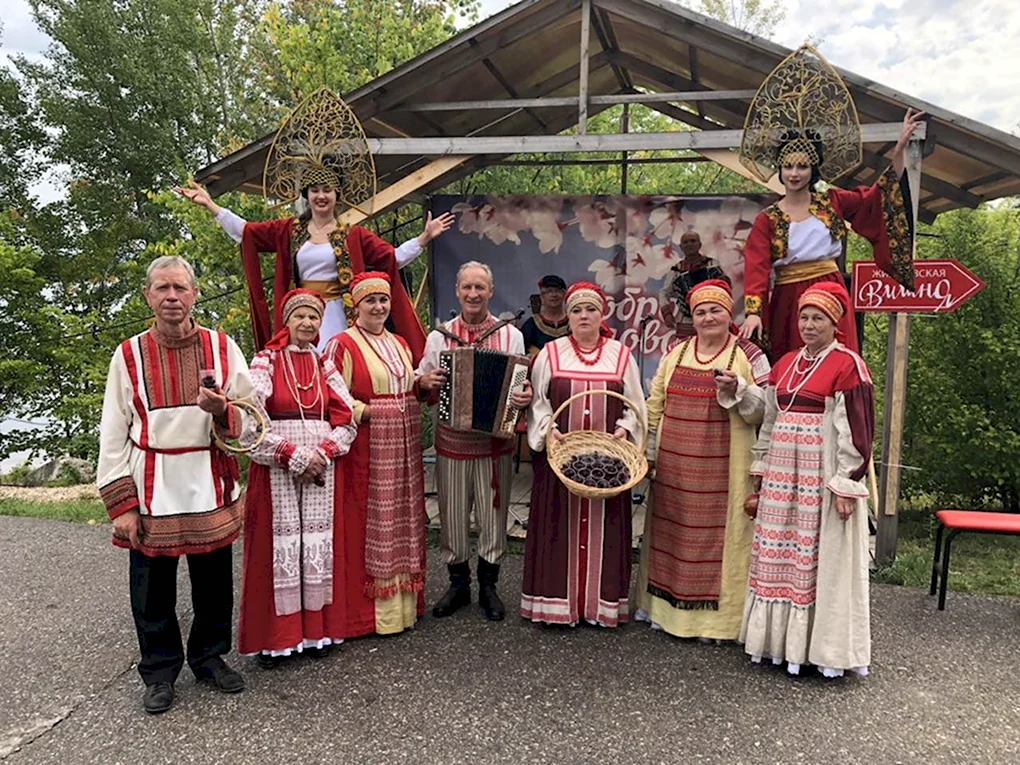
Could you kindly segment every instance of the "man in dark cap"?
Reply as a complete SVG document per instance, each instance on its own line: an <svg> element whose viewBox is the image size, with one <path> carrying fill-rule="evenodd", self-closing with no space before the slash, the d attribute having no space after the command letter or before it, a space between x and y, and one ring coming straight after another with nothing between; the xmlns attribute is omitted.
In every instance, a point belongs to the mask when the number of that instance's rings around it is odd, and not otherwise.
<svg viewBox="0 0 1020 765"><path fill-rule="evenodd" d="M566 335L569 330L564 301L566 282L558 275L546 275L539 282L541 309L524 323L522 331L528 355L533 357L549 342Z"/></svg>

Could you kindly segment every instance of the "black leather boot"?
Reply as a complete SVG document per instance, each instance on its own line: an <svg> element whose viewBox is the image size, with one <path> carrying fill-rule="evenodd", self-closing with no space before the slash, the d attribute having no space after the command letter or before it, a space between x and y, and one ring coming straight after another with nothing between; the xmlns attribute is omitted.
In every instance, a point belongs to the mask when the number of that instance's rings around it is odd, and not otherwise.
<svg viewBox="0 0 1020 765"><path fill-rule="evenodd" d="M447 591L431 611L434 617L443 618L451 615L463 607L471 604L471 593L470 588L471 576L469 563L465 562L448 565L449 576L451 584Z"/></svg>
<svg viewBox="0 0 1020 765"><path fill-rule="evenodd" d="M488 621L502 621L505 616L505 608L497 591L497 586L500 568L499 564L490 563L479 557L477 569L479 584L479 603Z"/></svg>

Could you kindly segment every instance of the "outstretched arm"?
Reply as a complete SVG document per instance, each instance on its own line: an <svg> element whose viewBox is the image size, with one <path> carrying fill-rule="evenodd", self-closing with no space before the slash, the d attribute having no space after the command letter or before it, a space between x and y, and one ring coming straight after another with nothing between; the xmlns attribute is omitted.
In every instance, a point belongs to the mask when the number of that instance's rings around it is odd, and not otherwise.
<svg viewBox="0 0 1020 765"><path fill-rule="evenodd" d="M902 176L905 166L905 150L915 129L925 116L925 113L921 111L914 111L908 107L903 122L900 136L894 148L892 157L893 167L897 177Z"/></svg>

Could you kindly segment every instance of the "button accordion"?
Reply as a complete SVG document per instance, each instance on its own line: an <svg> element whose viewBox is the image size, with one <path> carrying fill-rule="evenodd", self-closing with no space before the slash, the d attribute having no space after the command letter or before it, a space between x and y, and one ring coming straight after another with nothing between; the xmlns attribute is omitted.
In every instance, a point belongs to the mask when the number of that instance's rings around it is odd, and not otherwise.
<svg viewBox="0 0 1020 765"><path fill-rule="evenodd" d="M465 347L440 352L439 367L446 372L446 381L439 391L438 416L439 423L455 431L484 433L495 437L508 438L513 437L519 411L511 402L511 392L521 389L527 379L530 361L528 357L483 348Z"/></svg>

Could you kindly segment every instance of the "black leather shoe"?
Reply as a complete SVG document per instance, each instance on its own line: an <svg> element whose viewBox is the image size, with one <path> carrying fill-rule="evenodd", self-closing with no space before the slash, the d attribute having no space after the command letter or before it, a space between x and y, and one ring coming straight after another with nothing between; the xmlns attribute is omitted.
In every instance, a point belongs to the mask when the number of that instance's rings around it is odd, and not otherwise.
<svg viewBox="0 0 1020 765"><path fill-rule="evenodd" d="M274 669L284 662L289 657L281 655L275 656L269 654L261 653L257 655L256 660L259 667L263 669Z"/></svg>
<svg viewBox="0 0 1020 765"><path fill-rule="evenodd" d="M199 680L210 684L222 693L238 693L245 690L246 684L242 675L228 666L222 659L216 658L195 672L196 676Z"/></svg>
<svg viewBox="0 0 1020 765"><path fill-rule="evenodd" d="M479 557L478 564L479 594L479 604L487 620L492 621L502 621L505 617L505 608L496 588L499 575L499 565L490 563Z"/></svg>
<svg viewBox="0 0 1020 765"><path fill-rule="evenodd" d="M470 586L471 574L468 562L448 565L449 576L451 584L447 591L434 607L432 611L433 616L439 618L447 617L471 603L471 597Z"/></svg>
<svg viewBox="0 0 1020 765"><path fill-rule="evenodd" d="M317 648L308 648L303 651L309 657L313 659L318 660L325 658L331 653L334 646L332 644Z"/></svg>
<svg viewBox="0 0 1020 765"><path fill-rule="evenodd" d="M146 712L150 714L157 714L165 712L171 708L174 698L174 692L173 685L167 682L157 682L146 687L143 697L143 707Z"/></svg>

